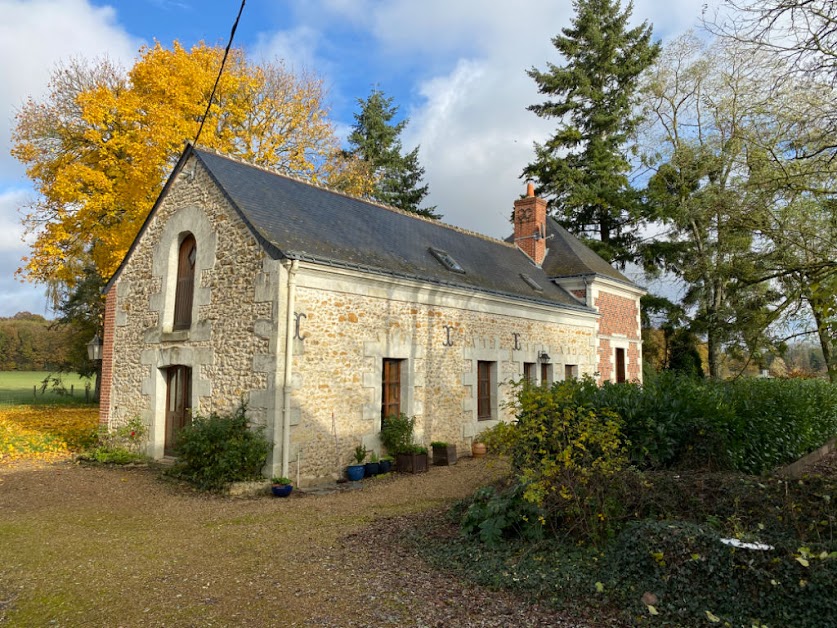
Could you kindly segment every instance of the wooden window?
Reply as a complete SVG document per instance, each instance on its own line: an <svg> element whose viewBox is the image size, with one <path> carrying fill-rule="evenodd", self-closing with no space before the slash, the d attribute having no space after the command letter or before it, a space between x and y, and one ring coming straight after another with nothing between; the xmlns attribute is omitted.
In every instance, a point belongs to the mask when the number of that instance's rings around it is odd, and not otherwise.
<svg viewBox="0 0 837 628"><path fill-rule="evenodd" d="M493 388L492 373L494 362L478 361L477 366L478 375L477 380L477 392L478 420L487 420L492 419L492 398Z"/></svg>
<svg viewBox="0 0 837 628"><path fill-rule="evenodd" d="M191 368L184 366L170 366L166 371L167 390L166 409L166 427L164 451L165 455L170 456L175 455L179 431L191 422Z"/></svg>
<svg viewBox="0 0 837 628"><path fill-rule="evenodd" d="M565 381L569 380L576 379L578 375L578 369L577 365L566 364L564 368L564 377Z"/></svg>
<svg viewBox="0 0 837 628"><path fill-rule="evenodd" d="M535 375L535 363L524 363L523 368L523 376L525 381L532 385L536 384Z"/></svg>
<svg viewBox="0 0 837 628"><path fill-rule="evenodd" d="M400 414L402 410L401 405L401 372L403 360L397 359L385 359L383 360L382 381L382 402L381 411L382 425L387 417Z"/></svg>
<svg viewBox="0 0 837 628"><path fill-rule="evenodd" d="M195 276L196 246L195 238L189 233L184 239L180 246L178 260L176 292L174 313L173 330L179 330L190 329L192 321L192 311Z"/></svg>
<svg viewBox="0 0 837 628"><path fill-rule="evenodd" d="M542 386L547 386L551 384L551 364L547 363L541 363L541 376L540 380Z"/></svg>
<svg viewBox="0 0 837 628"><path fill-rule="evenodd" d="M617 383L624 383L626 380L625 348L615 348L615 375Z"/></svg>

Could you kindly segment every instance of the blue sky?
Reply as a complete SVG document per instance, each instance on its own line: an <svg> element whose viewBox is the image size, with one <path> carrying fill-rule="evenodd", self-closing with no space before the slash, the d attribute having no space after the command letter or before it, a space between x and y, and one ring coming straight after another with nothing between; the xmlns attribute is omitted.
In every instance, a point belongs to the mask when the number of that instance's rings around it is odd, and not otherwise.
<svg viewBox="0 0 837 628"><path fill-rule="evenodd" d="M280 58L295 71L311 71L324 79L332 120L343 137L352 124L356 101L376 86L392 97L410 121L402 137L406 148L421 146L419 155L431 190L427 203L437 205L446 222L497 237L507 236L512 202L524 190L519 174L533 156L532 142L545 140L555 125L527 111L525 106L542 100L524 70L561 62L549 40L572 20L570 0L520 0L513 2L474 0L248 0L234 42L256 60ZM175 38L187 47L201 40L225 45L240 2L233 0L0 0L0 204L0 317L27 310L49 316L43 287L21 282L13 276L27 250L18 210L35 197L22 167L8 153L15 112L27 97L42 98L55 63L73 57L108 57L129 68L140 47L158 41L168 47ZM698 24L703 0L635 0L634 21L650 20L656 37L666 40Z"/></svg>

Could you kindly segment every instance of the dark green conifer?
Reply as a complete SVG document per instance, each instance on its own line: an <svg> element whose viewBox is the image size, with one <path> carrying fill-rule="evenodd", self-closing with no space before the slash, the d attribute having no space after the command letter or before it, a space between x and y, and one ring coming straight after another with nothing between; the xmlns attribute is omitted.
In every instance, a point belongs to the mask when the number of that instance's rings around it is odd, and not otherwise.
<svg viewBox="0 0 837 628"><path fill-rule="evenodd" d="M631 170L628 146L640 120L635 111L638 80L641 73L652 64L659 52L659 44L651 41L651 26L645 22L634 28L627 27L633 4L622 10L619 0L575 0L576 15L570 27L564 29L551 41L565 60L563 67L548 62L546 72L531 68L528 73L550 100L528 107L539 116L558 119L558 129L545 144L535 144L536 159L524 169L524 176L535 181L538 193L549 200L551 211L570 231L582 237L608 261L623 263L631 259L635 234L632 229L641 216L640 195L631 187L628 176Z"/></svg>
<svg viewBox="0 0 837 628"><path fill-rule="evenodd" d="M360 110L355 116L355 124L349 138L350 149L349 153L370 164L375 183L372 198L377 201L431 218L440 218L433 207L419 208L428 192L428 184L421 185L425 172L418 160L418 147L403 155L400 135L407 123L407 118L393 125L392 121L398 111L398 107L393 105L393 97L387 97L379 89L373 89L367 99L358 99Z"/></svg>

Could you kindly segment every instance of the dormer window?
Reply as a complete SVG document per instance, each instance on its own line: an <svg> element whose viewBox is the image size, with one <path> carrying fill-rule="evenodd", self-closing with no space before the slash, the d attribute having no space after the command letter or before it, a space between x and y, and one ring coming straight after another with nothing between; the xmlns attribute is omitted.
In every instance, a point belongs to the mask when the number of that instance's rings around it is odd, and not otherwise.
<svg viewBox="0 0 837 628"><path fill-rule="evenodd" d="M465 273L464 269L451 255L444 251L429 246L429 252L446 268L454 272Z"/></svg>
<svg viewBox="0 0 837 628"><path fill-rule="evenodd" d="M176 292L174 313L173 330L185 330L190 328L192 323L192 311L195 277L196 253L196 242L193 235L188 234L183 240L180 246L178 260Z"/></svg>

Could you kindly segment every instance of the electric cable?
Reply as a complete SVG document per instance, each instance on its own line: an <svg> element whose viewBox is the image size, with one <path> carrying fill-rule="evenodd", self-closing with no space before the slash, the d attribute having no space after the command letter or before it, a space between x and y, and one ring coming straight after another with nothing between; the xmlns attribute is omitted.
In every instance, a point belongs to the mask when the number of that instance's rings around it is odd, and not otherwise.
<svg viewBox="0 0 837 628"><path fill-rule="evenodd" d="M226 47L220 68L210 95L208 104L197 133L194 140L193 144L197 146L198 142L200 136L206 120L208 117L212 103L226 63L233 41L236 30L246 2L246 0L242 0L237 16L231 30L230 38Z"/></svg>

